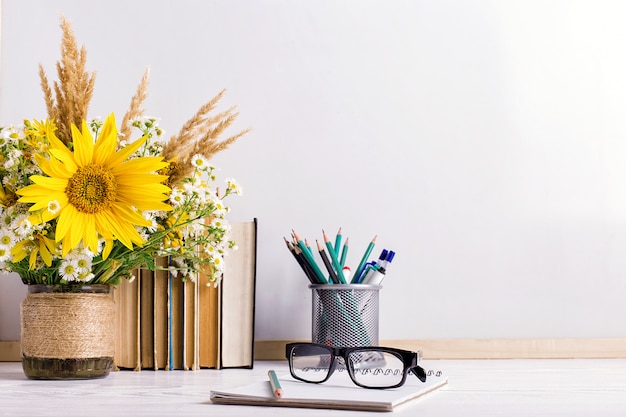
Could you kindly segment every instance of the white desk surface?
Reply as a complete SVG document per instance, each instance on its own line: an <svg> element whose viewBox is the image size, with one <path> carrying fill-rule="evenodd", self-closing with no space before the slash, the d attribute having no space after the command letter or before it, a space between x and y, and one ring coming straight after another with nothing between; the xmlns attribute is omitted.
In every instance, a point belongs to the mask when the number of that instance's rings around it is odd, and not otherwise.
<svg viewBox="0 0 626 417"><path fill-rule="evenodd" d="M626 416L626 359L581 360L577 359L559 360L456 360L423 361L424 368L444 371L449 377L448 387L391 413L220 405L212 404L209 399L209 390L236 386L267 379L267 370L273 368L280 374L289 372L285 361L261 361L255 363L254 369L229 369L225 370L113 372L106 378L86 381L35 381L26 379L19 363L0 363L0 416L79 416L83 417L116 416L256 416L347 416L356 417L364 415L425 416L542 416L590 416Z"/></svg>

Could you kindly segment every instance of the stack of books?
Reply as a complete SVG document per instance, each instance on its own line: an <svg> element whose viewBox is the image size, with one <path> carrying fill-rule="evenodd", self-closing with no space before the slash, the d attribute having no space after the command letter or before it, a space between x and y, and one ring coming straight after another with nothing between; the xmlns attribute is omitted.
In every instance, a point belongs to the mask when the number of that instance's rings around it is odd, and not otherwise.
<svg viewBox="0 0 626 417"><path fill-rule="evenodd" d="M231 237L237 244L238 248L226 257L226 270L219 286L207 285L203 282L185 281L170 275L167 270L158 269L154 271L143 269L135 271L136 280L123 282L115 289L116 313L116 342L115 365L117 369L149 370L196 370L202 368L228 368L237 367L252 368L253 364L257 219L250 222L233 223ZM166 257L154 260L160 268L167 267L169 261Z"/></svg>

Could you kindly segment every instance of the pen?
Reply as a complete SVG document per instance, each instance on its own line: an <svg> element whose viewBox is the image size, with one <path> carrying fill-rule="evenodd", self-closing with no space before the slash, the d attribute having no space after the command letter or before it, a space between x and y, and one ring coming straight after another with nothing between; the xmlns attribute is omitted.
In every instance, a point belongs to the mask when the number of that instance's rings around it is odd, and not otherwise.
<svg viewBox="0 0 626 417"><path fill-rule="evenodd" d="M275 398L281 398L283 394L283 391L277 376L274 370L269 370L268 373L269 381L273 394Z"/></svg>

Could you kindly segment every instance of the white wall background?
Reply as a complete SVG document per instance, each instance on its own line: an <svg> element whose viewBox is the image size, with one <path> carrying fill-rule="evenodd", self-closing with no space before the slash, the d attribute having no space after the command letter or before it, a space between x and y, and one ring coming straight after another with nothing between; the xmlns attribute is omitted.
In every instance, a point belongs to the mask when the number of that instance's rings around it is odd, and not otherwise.
<svg viewBox="0 0 626 417"><path fill-rule="evenodd" d="M252 127L253 132L213 160L224 177L236 177L245 195L231 202L233 220L259 219L257 314L256 339L293 339L310 337L310 289L281 239L294 229L312 241L341 227L352 243L348 263L355 266L372 235L379 235L375 255L384 246L398 252L381 294L380 338L507 337L624 337L626 284L626 3L618 0L544 1L435 0L385 1L358 0L209 0L107 0L2 0L1 125L46 116L37 73L39 62L53 75L60 45L59 13L72 20L78 41L88 49L88 68L98 72L91 116L124 113L144 69L151 67L151 88L146 111L162 118L161 125L173 135L200 105L226 86L228 90L222 107L238 104L242 113L234 130ZM19 302L25 291L17 276L0 276L0 341L19 338Z"/></svg>

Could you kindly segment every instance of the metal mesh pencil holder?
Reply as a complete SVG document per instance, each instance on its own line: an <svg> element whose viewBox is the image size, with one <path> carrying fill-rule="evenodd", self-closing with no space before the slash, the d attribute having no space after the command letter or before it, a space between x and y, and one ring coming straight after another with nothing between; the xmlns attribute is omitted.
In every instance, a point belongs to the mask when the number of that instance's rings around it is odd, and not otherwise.
<svg viewBox="0 0 626 417"><path fill-rule="evenodd" d="M312 290L312 341L336 347L371 346L377 346L379 342L379 290L383 287L376 285L350 284L318 284L309 286Z"/></svg>

